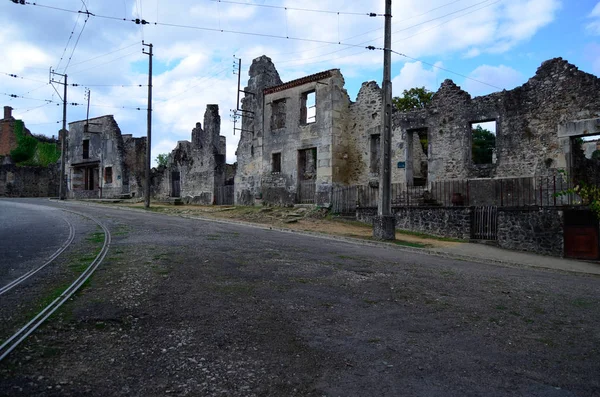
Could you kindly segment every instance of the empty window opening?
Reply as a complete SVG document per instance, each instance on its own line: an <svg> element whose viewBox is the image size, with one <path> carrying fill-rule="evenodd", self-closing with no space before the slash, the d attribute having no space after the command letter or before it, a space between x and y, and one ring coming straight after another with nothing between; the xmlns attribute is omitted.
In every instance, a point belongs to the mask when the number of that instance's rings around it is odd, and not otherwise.
<svg viewBox="0 0 600 397"><path fill-rule="evenodd" d="M272 173L280 173L281 171L281 153L273 153L272 156L272 160L271 165Z"/></svg>
<svg viewBox="0 0 600 397"><path fill-rule="evenodd" d="M381 157L380 153L381 147L380 134L375 134L370 136L370 172L373 174L379 174L381 165Z"/></svg>
<svg viewBox="0 0 600 397"><path fill-rule="evenodd" d="M472 139L472 162L475 164L496 164L497 160L496 151L496 121L490 121L486 122L471 123Z"/></svg>
<svg viewBox="0 0 600 397"><path fill-rule="evenodd" d="M303 124L316 123L316 93L314 90L302 94L301 103L301 123Z"/></svg>
<svg viewBox="0 0 600 397"><path fill-rule="evenodd" d="M587 135L580 137L575 137L571 138L571 151L569 171L570 176L574 183L582 183L594 186L600 186L600 135Z"/></svg>
<svg viewBox="0 0 600 397"><path fill-rule="evenodd" d="M109 184L113 182L113 178L112 167L105 167L105 173L104 177L105 183Z"/></svg>
<svg viewBox="0 0 600 397"><path fill-rule="evenodd" d="M271 107L271 130L275 130L285 128L286 116L286 99L281 99L272 102Z"/></svg>
<svg viewBox="0 0 600 397"><path fill-rule="evenodd" d="M84 139L83 142L83 153L82 158L85 159L89 159L89 141L88 139Z"/></svg>
<svg viewBox="0 0 600 397"><path fill-rule="evenodd" d="M307 180L311 180L316 178L317 174L317 148L310 148L308 149L300 150L298 153L298 176L300 181Z"/></svg>
<svg viewBox="0 0 600 397"><path fill-rule="evenodd" d="M407 131L407 137L410 141L408 147L409 152L406 161L409 165L405 166L411 170L412 176L412 182L413 186L423 186L427 185L428 171L428 149L429 145L428 138L428 130L424 128Z"/></svg>

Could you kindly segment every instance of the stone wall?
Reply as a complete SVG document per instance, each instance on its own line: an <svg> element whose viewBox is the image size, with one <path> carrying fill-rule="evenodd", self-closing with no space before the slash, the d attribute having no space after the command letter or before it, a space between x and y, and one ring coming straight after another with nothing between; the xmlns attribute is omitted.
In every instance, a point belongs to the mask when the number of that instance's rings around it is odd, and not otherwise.
<svg viewBox="0 0 600 397"><path fill-rule="evenodd" d="M498 243L500 247L513 250L527 251L542 254L556 256L563 256L564 252L563 241L563 212L554 208L517 209L503 208L498 208Z"/></svg>
<svg viewBox="0 0 600 397"><path fill-rule="evenodd" d="M213 204L215 189L224 186L226 169L225 158L225 137L220 135L220 119L218 105L207 105L204 117L204 129L201 123L197 123L191 134L191 141L179 141L176 148L169 154L166 168L153 170L152 188L153 196L158 199L165 199L176 196L174 189L173 180L179 177L180 198L185 202L189 203L209 205Z"/></svg>
<svg viewBox="0 0 600 397"><path fill-rule="evenodd" d="M511 90L473 98L450 80L446 80L435 94L430 105L423 110L394 114L394 134L400 131L402 135L415 128L426 128L429 136L428 166L429 182L444 180L489 177L520 177L552 174L558 169L568 168L570 154L570 137L574 136L598 133L600 126L596 119L600 116L600 78L580 71L573 65L559 58L544 62L538 69L536 75L523 85ZM472 137L471 123L491 121L496 121L496 163L483 166L473 164L471 156ZM407 161L407 175L410 167L407 150L403 160L401 154L392 160ZM595 122L587 122L593 129L572 121L590 119Z"/></svg>
<svg viewBox="0 0 600 397"><path fill-rule="evenodd" d="M11 164L4 164L0 166L0 196L13 197L57 197L58 193L60 169L59 165L53 164L47 167L24 167Z"/></svg>
<svg viewBox="0 0 600 397"><path fill-rule="evenodd" d="M436 207L400 207L391 209L396 219L396 229L424 233L437 236L461 239L469 239L471 228L471 212L469 208L462 207L458 208ZM377 209L373 208L361 208L357 210L356 219L360 222L371 224L374 218L377 214Z"/></svg>
<svg viewBox="0 0 600 397"><path fill-rule="evenodd" d="M563 238L563 213L560 209L536 207L532 208L498 208L498 236L497 245L503 248L561 257L564 255ZM392 209L396 219L396 229L425 233L437 236L469 240L471 237L471 207L454 208L450 207L403 207ZM377 213L377 208L361 208L357 210L356 219L361 222L371 224Z"/></svg>
<svg viewBox="0 0 600 397"><path fill-rule="evenodd" d="M248 85L243 89L247 92L242 100L242 109L246 113L242 120L242 129L236 153L237 157L237 171L235 177L235 203L239 205L250 205L254 203L255 198L261 195L261 179L263 172L263 125L262 110L264 106L264 89L283 83L270 58L262 56L253 61L250 67Z"/></svg>

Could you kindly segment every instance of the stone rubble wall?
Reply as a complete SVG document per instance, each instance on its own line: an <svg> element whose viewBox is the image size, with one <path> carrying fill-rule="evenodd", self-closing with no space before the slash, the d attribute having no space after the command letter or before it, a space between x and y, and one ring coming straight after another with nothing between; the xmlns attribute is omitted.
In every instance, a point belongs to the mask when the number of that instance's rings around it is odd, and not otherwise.
<svg viewBox="0 0 600 397"><path fill-rule="evenodd" d="M563 221L563 216L562 211L552 208L524 209L498 208L498 243L500 247L513 250L518 250L553 256L563 256L564 252Z"/></svg>
<svg viewBox="0 0 600 397"><path fill-rule="evenodd" d="M559 257L564 256L563 237L563 215L561 210L556 208L498 208L498 246L506 249L523 251ZM471 236L471 207L459 207L455 208L445 207L401 207L391 209L396 218L396 229L401 230L424 233L436 236L469 240ZM372 224L374 218L377 214L377 208L361 208L357 210L356 220L363 223Z"/></svg>
<svg viewBox="0 0 600 397"><path fill-rule="evenodd" d="M18 166L11 164L4 164L0 166L0 196L9 197L58 197L58 192L60 173L60 166L57 164L52 164L47 167L40 167Z"/></svg>

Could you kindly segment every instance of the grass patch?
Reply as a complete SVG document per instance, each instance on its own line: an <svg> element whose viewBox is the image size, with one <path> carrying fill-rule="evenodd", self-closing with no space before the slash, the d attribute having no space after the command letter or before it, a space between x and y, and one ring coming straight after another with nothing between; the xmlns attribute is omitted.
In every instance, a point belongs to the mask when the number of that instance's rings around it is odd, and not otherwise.
<svg viewBox="0 0 600 397"><path fill-rule="evenodd" d="M103 243L104 241L104 232L95 232L85 239L88 241L94 243Z"/></svg>
<svg viewBox="0 0 600 397"><path fill-rule="evenodd" d="M369 339L368 342L368 343L372 343L373 344L381 342L381 339L379 338L371 338L373 339Z"/></svg>

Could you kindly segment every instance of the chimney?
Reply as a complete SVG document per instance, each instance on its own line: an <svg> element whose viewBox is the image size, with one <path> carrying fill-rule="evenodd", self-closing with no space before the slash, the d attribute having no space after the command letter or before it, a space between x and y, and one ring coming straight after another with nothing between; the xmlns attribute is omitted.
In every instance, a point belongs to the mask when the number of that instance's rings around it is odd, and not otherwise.
<svg viewBox="0 0 600 397"><path fill-rule="evenodd" d="M4 118L5 120L13 118L12 117L12 111L13 109L9 106L4 106Z"/></svg>

